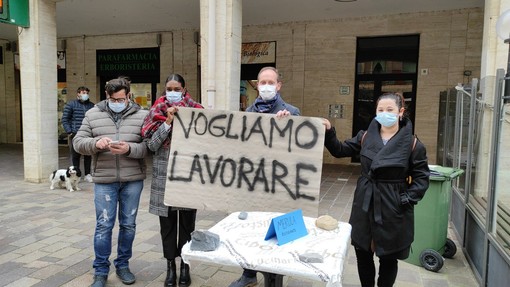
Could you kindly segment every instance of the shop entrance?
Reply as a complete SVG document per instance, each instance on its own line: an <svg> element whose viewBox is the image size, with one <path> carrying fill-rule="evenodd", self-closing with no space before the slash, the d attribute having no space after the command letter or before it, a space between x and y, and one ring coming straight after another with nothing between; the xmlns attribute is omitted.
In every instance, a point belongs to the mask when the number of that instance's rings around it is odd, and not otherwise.
<svg viewBox="0 0 510 287"><path fill-rule="evenodd" d="M357 43L356 75L355 84L352 137L354 136L361 130L366 130L372 120L375 116L376 102L378 97L384 93L389 92L396 92L400 93L404 96L406 104L406 113L413 123L414 129L416 100L417 67L419 50L419 35L410 35L408 36L397 36L358 38ZM360 158L357 157L352 160L358 162Z"/></svg>
<svg viewBox="0 0 510 287"><path fill-rule="evenodd" d="M106 99L105 88L106 82L117 77L122 76L129 78L131 85L132 100L137 103L145 109L149 109L158 96L157 94L157 85L159 81L160 65L160 53L159 46L155 48L119 49L107 50L96 50L96 60L97 74L100 80L100 100Z"/></svg>

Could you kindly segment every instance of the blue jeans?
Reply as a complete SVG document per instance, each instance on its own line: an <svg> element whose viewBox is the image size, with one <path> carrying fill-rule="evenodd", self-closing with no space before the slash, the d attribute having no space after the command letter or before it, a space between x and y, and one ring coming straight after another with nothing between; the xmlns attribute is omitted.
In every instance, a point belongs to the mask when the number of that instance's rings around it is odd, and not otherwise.
<svg viewBox="0 0 510 287"><path fill-rule="evenodd" d="M128 261L132 256L132 247L136 231L136 218L141 194L143 187L143 180L122 183L118 182L106 184L95 183L94 188L95 197L94 199L96 215L96 226L94 238L94 243L95 259L93 263L95 270L95 275L108 275L110 266L109 257L111 253L112 245L112 231L115 224L118 204L119 208L119 228L117 252L117 257L114 261L114 266L118 269L127 268L129 265Z"/></svg>

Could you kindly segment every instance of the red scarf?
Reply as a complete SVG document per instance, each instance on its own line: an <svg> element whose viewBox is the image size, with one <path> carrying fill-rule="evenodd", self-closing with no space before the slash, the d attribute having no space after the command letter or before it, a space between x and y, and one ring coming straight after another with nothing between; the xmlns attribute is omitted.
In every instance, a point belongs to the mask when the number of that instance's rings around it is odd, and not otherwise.
<svg viewBox="0 0 510 287"><path fill-rule="evenodd" d="M145 117L143 126L142 127L142 137L150 139L156 130L166 121L167 117L167 109L174 106L181 107L203 108L203 106L192 99L187 91L185 95L181 101L175 103L171 103L167 100L165 94L157 99L151 108L148 115ZM170 133L168 137L163 144L166 146L169 144Z"/></svg>

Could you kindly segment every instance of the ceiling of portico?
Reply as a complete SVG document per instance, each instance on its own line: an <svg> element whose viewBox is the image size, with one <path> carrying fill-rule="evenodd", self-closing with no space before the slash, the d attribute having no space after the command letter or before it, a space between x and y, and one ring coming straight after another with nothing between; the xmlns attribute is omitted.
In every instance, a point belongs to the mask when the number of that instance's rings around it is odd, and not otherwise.
<svg viewBox="0 0 510 287"><path fill-rule="evenodd" d="M65 37L150 32L165 31L181 29L198 29L200 24L200 0L61 0L56 2L57 10L57 37L61 38ZM255 25L286 22L336 19L352 17L382 15L424 11L435 11L476 7L483 7L485 0L359 0L352 2L338 2L333 0L242 0L243 25ZM15 26L0 23L0 39L12 41L17 40L17 30Z"/></svg>

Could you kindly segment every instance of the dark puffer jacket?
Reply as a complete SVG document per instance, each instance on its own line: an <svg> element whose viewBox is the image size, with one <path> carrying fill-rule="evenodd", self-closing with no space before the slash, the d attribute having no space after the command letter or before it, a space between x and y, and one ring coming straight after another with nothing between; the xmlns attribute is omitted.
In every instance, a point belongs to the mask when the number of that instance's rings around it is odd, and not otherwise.
<svg viewBox="0 0 510 287"><path fill-rule="evenodd" d="M130 102L129 107L120 114L116 114L109 110L106 99L87 112L80 129L73 140L73 145L76 151L82 154L93 156L92 167L92 175L95 183L130 182L128 181L142 180L146 178L146 168L145 157L148 152L147 143L142 139L141 130L147 111L142 109L137 103ZM120 155L114 155L108 149L104 150L99 150L96 146L96 142L103 137L108 137L114 140L126 141L130 147L129 153Z"/></svg>
<svg viewBox="0 0 510 287"><path fill-rule="evenodd" d="M373 119L363 139L364 131L360 131L357 136L342 143L337 138L334 128L326 131L325 146L334 157L348 157L359 153L362 171L357 183L349 222L352 226L351 240L354 245L368 251L373 240L375 244L375 252L378 256L396 253L410 247L414 239L414 204L422 199L429 185L429 170L425 147L418 139L413 149L414 138L411 121L406 118L400 122L400 130L384 146L379 132L380 126L378 122ZM412 176L412 182L408 183L405 178ZM410 203L404 203L407 199Z"/></svg>
<svg viewBox="0 0 510 287"><path fill-rule="evenodd" d="M62 116L62 124L64 129L66 133L70 134L71 133L76 134L80 127L87 111L94 107L94 103L89 100L83 102L79 100L74 100L69 102L65 105L64 110Z"/></svg>

